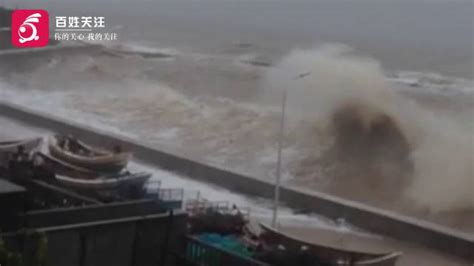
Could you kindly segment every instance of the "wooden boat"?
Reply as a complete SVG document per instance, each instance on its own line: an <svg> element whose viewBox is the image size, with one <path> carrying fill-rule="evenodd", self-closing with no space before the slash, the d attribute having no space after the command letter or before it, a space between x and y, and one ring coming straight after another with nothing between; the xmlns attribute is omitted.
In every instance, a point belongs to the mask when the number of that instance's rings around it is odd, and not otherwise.
<svg viewBox="0 0 474 266"><path fill-rule="evenodd" d="M99 177L100 175L99 173L91 170L70 164L45 153L41 152L37 152L34 156L38 157L41 163L45 168L54 173L59 175L63 175L75 178L88 179L94 179Z"/></svg>
<svg viewBox="0 0 474 266"><path fill-rule="evenodd" d="M110 174L106 175L83 168L69 164L44 153L39 152L34 155L39 157L43 165L49 170L56 174L56 180L61 184L71 187L82 189L98 190L107 189L113 189L120 186L137 185L143 185L153 174L145 172L135 173L124 172L117 174Z"/></svg>
<svg viewBox="0 0 474 266"><path fill-rule="evenodd" d="M306 247L308 252L309 252L322 260L331 264L344 266L395 266L399 257L403 254L400 252L374 252L360 249L344 248L338 246L334 244L322 243L317 242L324 238L318 239L316 232L311 241L307 239L312 234L308 234L305 238L302 237L304 233L300 234L299 236L291 235L287 232L278 231L264 224L260 224L262 231L261 237L266 243L270 243L274 245L283 245L288 250L299 250L303 247ZM362 242L360 246L365 246ZM323 231L329 232L327 229ZM358 239L362 239L362 237L358 237Z"/></svg>
<svg viewBox="0 0 474 266"><path fill-rule="evenodd" d="M40 147L42 140L41 138L32 138L34 139L29 139L13 141L8 141L0 142L0 165L6 165L10 157L10 154L16 153L18 149L21 145L24 149L24 152L28 154L34 150Z"/></svg>
<svg viewBox="0 0 474 266"><path fill-rule="evenodd" d="M95 179L86 179L74 178L61 175L55 175L58 182L66 186L80 189L101 190L107 190L114 189L118 188L122 186L142 186L147 180L151 178L152 173L142 172L138 173L122 173L116 176L112 177L99 177Z"/></svg>
<svg viewBox="0 0 474 266"><path fill-rule="evenodd" d="M17 151L20 146L23 146L25 152L28 153L39 147L42 141L42 138L32 138L34 139L29 139L13 141L8 141L0 142L0 153L13 153Z"/></svg>
<svg viewBox="0 0 474 266"><path fill-rule="evenodd" d="M70 164L95 171L104 172L118 172L126 166L132 154L128 152L113 152L98 148L92 147L74 138L66 136L52 136L49 141L49 152L55 157Z"/></svg>

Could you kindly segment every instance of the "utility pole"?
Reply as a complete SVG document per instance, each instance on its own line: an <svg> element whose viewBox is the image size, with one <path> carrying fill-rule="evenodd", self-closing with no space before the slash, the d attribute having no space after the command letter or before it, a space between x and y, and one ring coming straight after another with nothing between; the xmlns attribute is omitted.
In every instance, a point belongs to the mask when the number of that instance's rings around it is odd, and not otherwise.
<svg viewBox="0 0 474 266"><path fill-rule="evenodd" d="M281 174L282 154L284 134L285 124L286 107L287 97L287 92L288 88L283 89L283 95L281 105L281 113L280 126L278 140L278 149L276 173L276 179L274 191L274 201L272 223L272 228L277 229L278 210L280 194ZM311 74L310 72L305 72L295 77L294 80L300 79L305 77Z"/></svg>

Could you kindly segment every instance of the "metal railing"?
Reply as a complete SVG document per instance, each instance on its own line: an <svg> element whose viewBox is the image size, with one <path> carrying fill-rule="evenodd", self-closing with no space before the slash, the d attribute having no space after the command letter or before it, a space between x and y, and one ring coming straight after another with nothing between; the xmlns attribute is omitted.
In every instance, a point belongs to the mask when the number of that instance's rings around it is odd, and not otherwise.
<svg viewBox="0 0 474 266"><path fill-rule="evenodd" d="M222 249L211 245L189 235L186 239L186 250L185 259L189 265L198 266L268 266L268 264Z"/></svg>
<svg viewBox="0 0 474 266"><path fill-rule="evenodd" d="M224 214L229 214L235 212L239 212L244 218L248 220L250 216L250 208L248 207L244 208L238 207L231 203L227 201L209 201L205 199L199 199L197 200L190 200L186 202L184 208L186 212L190 215L196 215L204 213L208 211L218 212Z"/></svg>

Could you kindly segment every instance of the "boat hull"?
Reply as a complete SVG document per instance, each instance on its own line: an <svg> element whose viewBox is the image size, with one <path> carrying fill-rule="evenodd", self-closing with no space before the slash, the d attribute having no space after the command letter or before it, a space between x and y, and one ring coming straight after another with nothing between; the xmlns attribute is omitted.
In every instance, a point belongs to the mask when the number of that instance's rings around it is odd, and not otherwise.
<svg viewBox="0 0 474 266"><path fill-rule="evenodd" d="M56 136L49 139L49 150L51 155L61 160L70 164L95 171L100 172L118 172L124 168L128 164L131 154L127 152L115 153L98 149L93 148L78 141L76 142L84 149L94 155L90 156L86 156L71 152L66 150L60 146Z"/></svg>
<svg viewBox="0 0 474 266"><path fill-rule="evenodd" d="M326 246L322 244L318 244L301 239L276 230L264 224L259 224L263 232L261 236L266 242L279 245L280 244L291 250L298 250L303 246L307 247L310 253L327 262L342 266L347 265L347 266L351 265L384 266L392 266L396 265L396 262L401 255L401 252L376 253L372 253L349 250L330 246Z"/></svg>
<svg viewBox="0 0 474 266"><path fill-rule="evenodd" d="M123 174L117 177L105 178L107 177L101 177L94 179L88 179L74 178L66 176L61 175L57 175L56 178L59 183L65 186L70 187L77 189L98 190L114 190L124 186L141 186L151 177L151 173L136 173L134 174Z"/></svg>
<svg viewBox="0 0 474 266"><path fill-rule="evenodd" d="M50 171L54 173L59 175L63 175L75 178L88 179L94 179L99 177L100 175L98 172L92 171L88 169L76 166L63 161L59 159L49 155L41 152L36 152L35 156L39 157L43 166Z"/></svg>

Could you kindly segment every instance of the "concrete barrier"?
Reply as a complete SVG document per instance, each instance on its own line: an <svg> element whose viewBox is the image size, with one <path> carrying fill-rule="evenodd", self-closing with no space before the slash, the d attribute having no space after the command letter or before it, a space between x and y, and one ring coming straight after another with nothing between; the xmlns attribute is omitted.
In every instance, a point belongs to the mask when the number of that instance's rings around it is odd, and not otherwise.
<svg viewBox="0 0 474 266"><path fill-rule="evenodd" d="M351 224L370 231L403 240L413 242L470 260L474 260L474 236L428 222L408 217L355 202L342 199L324 193L286 187L282 187L280 197L283 203L290 207L311 211L334 219L339 218L344 218ZM0 102L0 114L25 123L31 126L50 130L59 133L73 134L93 144L99 144L103 146L111 146L119 143L125 147L132 150L136 159L148 164L158 166L164 169L177 172L198 180L213 183L222 187L245 194L269 198L273 196L273 184L256 178L247 176L213 166L193 158L189 158L178 154L152 148L141 142L76 123L38 112L29 110L16 105Z"/></svg>

